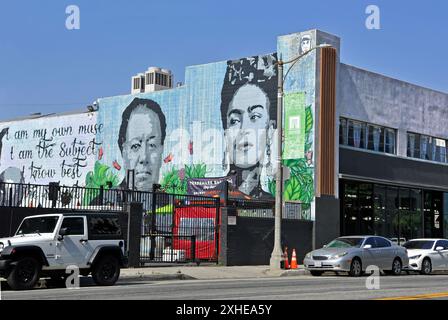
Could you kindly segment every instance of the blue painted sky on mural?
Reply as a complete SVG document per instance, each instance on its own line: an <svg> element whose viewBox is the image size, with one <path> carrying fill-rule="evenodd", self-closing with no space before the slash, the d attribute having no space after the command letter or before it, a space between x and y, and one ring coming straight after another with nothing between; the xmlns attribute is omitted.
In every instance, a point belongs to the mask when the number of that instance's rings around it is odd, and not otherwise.
<svg viewBox="0 0 448 320"><path fill-rule="evenodd" d="M186 66L272 52L276 50L276 36L316 28L338 35L342 40L340 61L448 93L448 62L446 58L448 31L446 20L448 5L447 1L433 0L424 1L385 0L243 1L229 0L220 2L211 0L165 1L135 0L131 1L79 0L8 1L0 0L0 120L37 112L59 112L82 108L97 98L129 93L131 76L153 64L174 70L176 81L183 81ZM72 3L78 5L81 11L81 30L69 31L65 28L65 8ZM366 30L365 25L365 7L371 3L381 8L381 30Z"/></svg>

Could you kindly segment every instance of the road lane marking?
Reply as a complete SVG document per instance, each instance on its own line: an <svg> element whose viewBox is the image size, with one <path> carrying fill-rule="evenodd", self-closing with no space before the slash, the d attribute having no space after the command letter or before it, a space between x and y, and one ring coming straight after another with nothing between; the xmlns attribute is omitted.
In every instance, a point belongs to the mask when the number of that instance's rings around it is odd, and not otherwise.
<svg viewBox="0 0 448 320"><path fill-rule="evenodd" d="M386 298L374 299L377 300L422 300L426 299L443 298L448 297L448 292L443 292L439 293L425 294L410 296L390 297Z"/></svg>

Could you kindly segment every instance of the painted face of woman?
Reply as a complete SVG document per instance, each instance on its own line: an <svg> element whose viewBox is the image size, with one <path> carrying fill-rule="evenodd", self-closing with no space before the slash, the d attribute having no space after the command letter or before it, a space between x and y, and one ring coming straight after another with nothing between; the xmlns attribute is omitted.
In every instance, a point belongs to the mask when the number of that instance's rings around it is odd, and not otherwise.
<svg viewBox="0 0 448 320"><path fill-rule="evenodd" d="M246 84L239 89L235 94L229 106L227 113L227 125L226 136L227 152L229 153L230 163L242 168L248 168L263 162L267 141L267 133L270 121L269 116L269 100L265 92L258 86L251 84Z"/></svg>

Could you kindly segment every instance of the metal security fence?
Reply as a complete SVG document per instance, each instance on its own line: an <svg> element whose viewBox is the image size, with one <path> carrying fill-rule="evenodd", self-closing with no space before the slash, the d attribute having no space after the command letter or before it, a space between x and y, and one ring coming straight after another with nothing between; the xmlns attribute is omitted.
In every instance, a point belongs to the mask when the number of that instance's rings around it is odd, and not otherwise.
<svg viewBox="0 0 448 320"><path fill-rule="evenodd" d="M227 206L231 208L236 210L238 217L263 218L275 218L275 201L265 200L228 199ZM297 220L309 220L306 209L306 206L301 203L297 202L285 202L282 213L282 219Z"/></svg>
<svg viewBox="0 0 448 320"><path fill-rule="evenodd" d="M0 182L0 206L4 207L37 208L54 208L63 209L96 210L119 211L123 211L123 204L133 202L148 202L151 197L151 193L128 190L98 188L89 188L74 186L61 186L57 184L42 185L32 184L19 184Z"/></svg>
<svg viewBox="0 0 448 320"><path fill-rule="evenodd" d="M199 196L167 194L163 193L153 193L153 199L151 203L151 210L145 210L142 234L141 247L141 264L159 262L198 262L202 261L217 262L219 252L220 206L219 199Z"/></svg>
<svg viewBox="0 0 448 320"><path fill-rule="evenodd" d="M218 261L220 220L219 215L220 202L218 198L176 194L170 194L163 192L146 192L131 190L100 188L88 188L73 186L61 186L55 183L47 185L0 183L0 207L21 208L41 208L117 212L124 212L128 203L141 203L143 208L140 253L142 265L153 262Z"/></svg>

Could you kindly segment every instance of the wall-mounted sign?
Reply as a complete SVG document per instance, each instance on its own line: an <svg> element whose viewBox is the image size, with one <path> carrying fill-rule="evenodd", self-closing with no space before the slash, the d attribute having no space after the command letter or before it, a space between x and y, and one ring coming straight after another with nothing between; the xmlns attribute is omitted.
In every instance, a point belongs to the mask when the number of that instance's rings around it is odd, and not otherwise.
<svg viewBox="0 0 448 320"><path fill-rule="evenodd" d="M286 94L284 100L285 126L285 135L283 159L296 159L304 157L305 147L305 94L301 92L296 93Z"/></svg>

